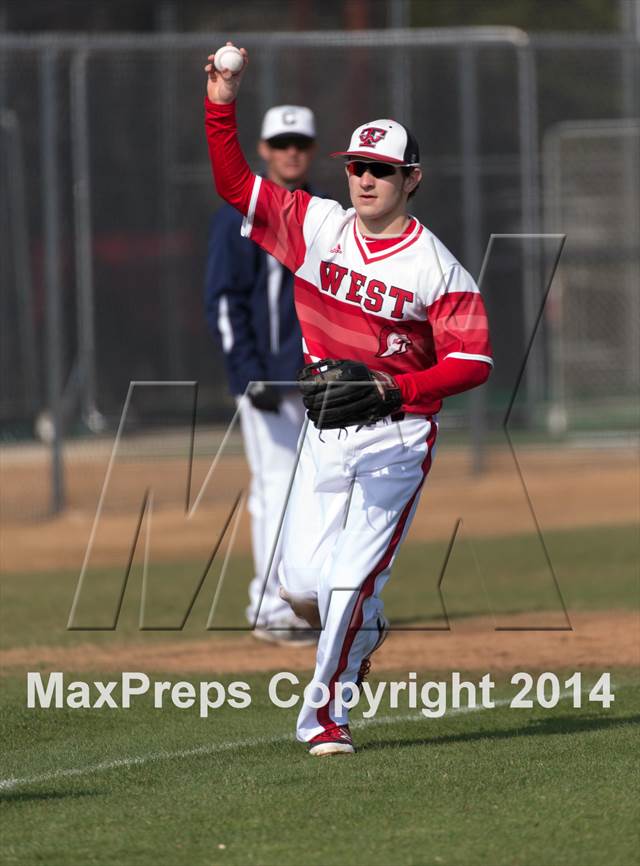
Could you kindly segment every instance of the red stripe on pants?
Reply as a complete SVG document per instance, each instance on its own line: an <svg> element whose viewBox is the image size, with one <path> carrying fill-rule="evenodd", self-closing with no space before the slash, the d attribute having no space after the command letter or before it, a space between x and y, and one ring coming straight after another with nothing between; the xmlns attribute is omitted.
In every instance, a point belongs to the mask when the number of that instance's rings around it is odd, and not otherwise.
<svg viewBox="0 0 640 866"><path fill-rule="evenodd" d="M349 654L356 635L362 626L363 620L363 608L365 600L371 596L375 587L375 581L379 574L387 568L403 533L405 525L414 502L423 485L431 466L432 460L432 450L437 434L437 425L432 421L427 440L428 451L422 465L423 476L418 486L403 510L401 514L390 542L383 556L366 578L359 591L344 639L337 668L329 683L329 701L317 711L318 723L326 729L336 724L331 720L329 710L330 702L335 690L335 686L340 676L347 667Z"/></svg>

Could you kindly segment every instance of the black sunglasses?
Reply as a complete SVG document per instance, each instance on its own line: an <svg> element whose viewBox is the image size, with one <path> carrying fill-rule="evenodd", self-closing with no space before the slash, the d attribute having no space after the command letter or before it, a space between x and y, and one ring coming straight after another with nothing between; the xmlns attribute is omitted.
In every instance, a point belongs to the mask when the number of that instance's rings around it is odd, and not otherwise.
<svg viewBox="0 0 640 866"><path fill-rule="evenodd" d="M301 151L305 151L310 149L314 143L313 139L296 136L284 136L268 140L268 144L272 149L283 150L293 147Z"/></svg>
<svg viewBox="0 0 640 866"><path fill-rule="evenodd" d="M366 170L373 176L378 179L391 176L396 173L396 166L388 163L378 162L352 161L346 163L348 174L362 177Z"/></svg>

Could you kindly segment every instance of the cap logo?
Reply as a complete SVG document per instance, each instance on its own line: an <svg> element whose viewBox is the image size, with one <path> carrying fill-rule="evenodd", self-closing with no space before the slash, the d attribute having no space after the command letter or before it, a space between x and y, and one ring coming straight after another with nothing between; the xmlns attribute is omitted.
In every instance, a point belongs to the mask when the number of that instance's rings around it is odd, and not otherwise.
<svg viewBox="0 0 640 866"><path fill-rule="evenodd" d="M288 110L288 111L283 112L282 117L282 122L287 125L294 125L296 122L296 113L293 111Z"/></svg>
<svg viewBox="0 0 640 866"><path fill-rule="evenodd" d="M360 132L359 137L362 147L370 147L374 148L378 142L382 140L386 135L386 130L376 127L367 127Z"/></svg>

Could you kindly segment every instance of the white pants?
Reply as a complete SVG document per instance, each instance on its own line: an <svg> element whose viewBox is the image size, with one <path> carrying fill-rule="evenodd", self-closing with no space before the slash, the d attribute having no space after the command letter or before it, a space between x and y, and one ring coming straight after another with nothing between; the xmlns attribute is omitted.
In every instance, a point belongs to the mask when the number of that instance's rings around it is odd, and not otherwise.
<svg viewBox="0 0 640 866"><path fill-rule="evenodd" d="M397 550L410 525L432 457L438 422L411 415L396 423L387 419L361 429L319 431L310 423L307 427L283 526L282 553L279 569L281 583L293 599L317 600L323 626L317 652L314 681L326 684L332 699L336 682L355 682L362 661L373 648L379 637L377 622L383 606L379 595L389 576ZM307 741L331 725L347 723L347 712L336 713L333 700L316 710L305 702L298 718L297 739Z"/></svg>
<svg viewBox="0 0 640 866"><path fill-rule="evenodd" d="M246 457L251 471L251 477L248 506L251 517L252 546L255 574L249 589L250 602L246 612L248 621L259 626L300 624L288 604L280 597L277 570L279 555L276 551L268 581L265 576L272 555L297 453L297 444L305 416L304 408L298 391L282 391L282 399L278 413L261 411L255 408L246 395L237 399Z"/></svg>

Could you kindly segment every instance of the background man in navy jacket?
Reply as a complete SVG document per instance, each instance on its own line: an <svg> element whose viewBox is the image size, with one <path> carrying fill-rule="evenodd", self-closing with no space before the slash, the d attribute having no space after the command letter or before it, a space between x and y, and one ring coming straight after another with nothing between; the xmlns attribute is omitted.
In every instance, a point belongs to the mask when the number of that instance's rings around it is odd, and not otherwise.
<svg viewBox="0 0 640 866"><path fill-rule="evenodd" d="M288 604L280 598L277 576L278 555L274 559L265 587L265 577L295 460L297 441L305 414L298 390L278 388L265 383L283 381L294 382L303 362L301 333L294 307L292 274L250 240L241 237L242 215L226 204L212 218L209 239L205 296L207 321L212 334L221 341L230 388L238 401L245 451L252 474L249 501L255 574L249 589L248 621L256 625L255 636L278 642L309 642L308 624L297 619ZM315 151L315 118L309 107L283 105L271 108L264 116L258 150L265 163L267 177L283 187L308 189L307 176Z"/></svg>

